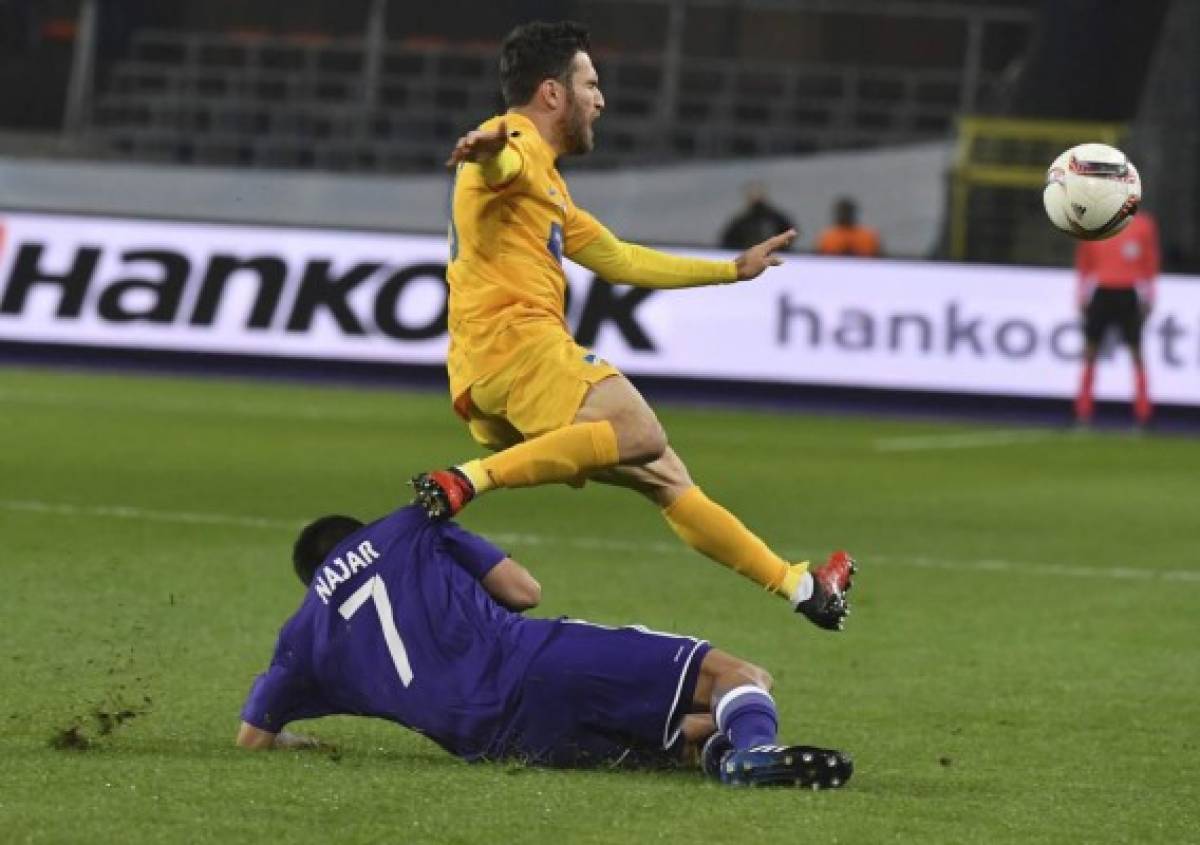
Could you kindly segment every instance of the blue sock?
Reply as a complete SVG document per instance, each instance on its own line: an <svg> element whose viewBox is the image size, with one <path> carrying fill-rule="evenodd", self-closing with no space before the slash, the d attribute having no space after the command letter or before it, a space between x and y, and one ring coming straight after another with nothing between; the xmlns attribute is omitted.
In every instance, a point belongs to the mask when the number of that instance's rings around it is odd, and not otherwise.
<svg viewBox="0 0 1200 845"><path fill-rule="evenodd" d="M774 744L777 736L778 720L775 704L772 698L765 690L753 685L743 685L728 691L715 702L714 714L718 729L727 736L735 749L742 750L762 745Z"/></svg>

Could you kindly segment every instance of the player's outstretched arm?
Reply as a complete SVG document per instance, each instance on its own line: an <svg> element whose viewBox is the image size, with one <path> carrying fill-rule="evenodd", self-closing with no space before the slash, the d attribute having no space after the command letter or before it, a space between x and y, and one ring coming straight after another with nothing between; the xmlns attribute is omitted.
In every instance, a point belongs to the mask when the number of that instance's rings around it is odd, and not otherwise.
<svg viewBox="0 0 1200 845"><path fill-rule="evenodd" d="M285 731L274 733L260 729L243 721L240 726L236 739L237 746L249 750L270 750L274 749L291 750L332 750L333 747L314 738Z"/></svg>
<svg viewBox="0 0 1200 845"><path fill-rule="evenodd" d="M587 213L580 210L576 213L595 234L584 246L568 253L568 257L591 270L610 283L662 289L691 287L743 281L755 278L769 267L779 265L783 261L776 253L790 245L797 235L796 229L790 229L747 250L732 261L718 261L678 256L619 240L616 236Z"/></svg>
<svg viewBox="0 0 1200 845"><path fill-rule="evenodd" d="M484 163L500 154L508 144L507 124L502 120L494 130L473 130L460 137L445 164L448 170L453 170L460 163L467 162Z"/></svg>
<svg viewBox="0 0 1200 845"><path fill-rule="evenodd" d="M274 748L277 734L260 729L243 721L240 726L235 742L238 747L250 750L268 750Z"/></svg>
<svg viewBox="0 0 1200 845"><path fill-rule="evenodd" d="M797 231L793 228L772 237L748 249L736 258L734 262L737 270L737 281L753 280L769 267L781 265L782 260L776 253L788 247L797 236Z"/></svg>
<svg viewBox="0 0 1200 845"><path fill-rule="evenodd" d="M493 130L473 130L459 139L445 164L448 170L452 172L461 164L470 162L480 165L486 182L491 189L499 190L509 185L519 176L523 168L523 158L514 145L509 142L509 135L506 122L502 121Z"/></svg>
<svg viewBox="0 0 1200 845"><path fill-rule="evenodd" d="M594 272L601 278L610 283L660 289L681 288L737 282L735 263L727 260L721 261L678 256L619 240L614 234L584 211L577 209L577 219L584 221L580 227L592 231L592 236L582 247L567 251L567 257Z"/></svg>

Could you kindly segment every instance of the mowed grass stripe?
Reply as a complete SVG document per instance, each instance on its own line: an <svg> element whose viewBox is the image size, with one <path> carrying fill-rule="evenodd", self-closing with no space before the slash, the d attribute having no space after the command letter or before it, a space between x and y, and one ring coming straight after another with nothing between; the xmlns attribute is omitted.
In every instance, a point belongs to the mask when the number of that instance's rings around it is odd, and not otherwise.
<svg viewBox="0 0 1200 845"><path fill-rule="evenodd" d="M1117 579L1146 578L1184 583L1200 584L1200 571L1178 569L1085 566L1011 561L999 559L959 560L857 552L861 563L911 566L919 568L1026 574L1049 577ZM216 525L236 527L297 530L306 523L301 517L293 520L227 514L162 511L125 505L82 505L34 501L0 500L0 510L56 516L113 518L196 525ZM560 547L626 553L630 552L691 556L696 553L682 544L652 540L640 541L588 536L522 532L487 532L495 542L523 546Z"/></svg>

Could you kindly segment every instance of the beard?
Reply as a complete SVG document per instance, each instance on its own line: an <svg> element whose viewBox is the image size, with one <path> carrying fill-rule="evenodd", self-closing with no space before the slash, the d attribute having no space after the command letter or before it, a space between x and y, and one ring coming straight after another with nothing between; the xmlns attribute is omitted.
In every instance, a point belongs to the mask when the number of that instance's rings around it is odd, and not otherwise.
<svg viewBox="0 0 1200 845"><path fill-rule="evenodd" d="M561 118L559 126L566 154L585 154L591 151L594 145L594 136L585 111L580 107L577 99L568 89L566 113Z"/></svg>

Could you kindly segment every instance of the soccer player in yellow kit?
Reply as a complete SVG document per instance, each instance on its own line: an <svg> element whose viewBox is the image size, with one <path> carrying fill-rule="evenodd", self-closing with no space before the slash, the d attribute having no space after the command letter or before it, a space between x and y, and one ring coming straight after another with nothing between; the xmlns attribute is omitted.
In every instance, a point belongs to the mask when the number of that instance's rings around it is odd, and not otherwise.
<svg viewBox="0 0 1200 845"><path fill-rule="evenodd" d="M770 238L729 261L681 258L622 241L573 202L555 161L562 155L587 153L593 146L593 124L605 107L584 29L575 23L535 23L519 26L504 40L500 63L501 86L508 110L460 138L446 165L456 171L450 231L448 368L453 404L476 441L496 454L413 478L417 500L435 520L454 515L472 499L494 489L565 483L579 486L589 479L632 488L652 500L684 543L776 593L820 627L836 631L843 625L854 562L845 552L835 552L826 564L810 572L807 563L789 564L693 482L652 410L635 388L617 369L574 342L564 318L566 280L561 264L564 255L609 282L656 288L678 288L745 281L782 262L775 253L796 238L794 229Z"/></svg>

